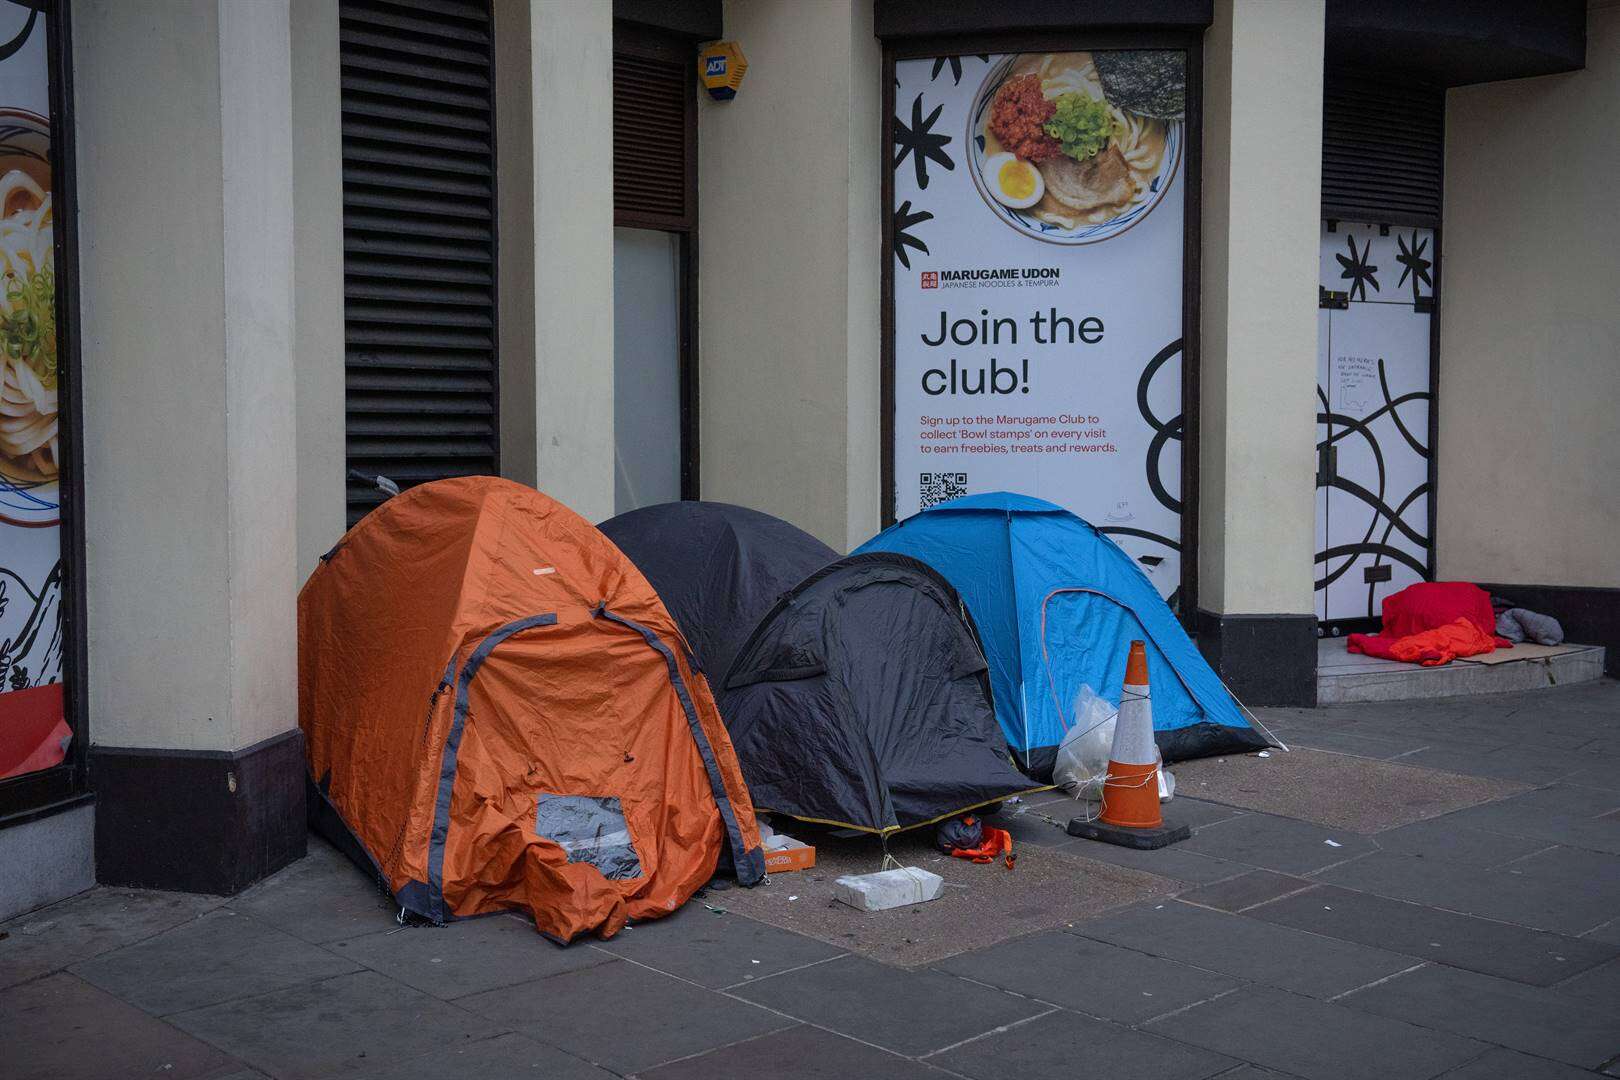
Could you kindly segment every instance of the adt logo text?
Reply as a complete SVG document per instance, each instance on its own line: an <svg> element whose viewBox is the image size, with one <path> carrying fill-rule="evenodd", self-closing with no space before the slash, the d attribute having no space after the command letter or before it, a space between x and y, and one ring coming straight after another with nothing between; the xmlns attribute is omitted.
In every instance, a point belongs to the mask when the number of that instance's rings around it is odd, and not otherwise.
<svg viewBox="0 0 1620 1080"><path fill-rule="evenodd" d="M938 272L930 271L921 272L921 289L936 289L939 287Z"/></svg>
<svg viewBox="0 0 1620 1080"><path fill-rule="evenodd" d="M727 68L727 58L723 56L716 56L708 58L705 73L708 76L720 76L726 74Z"/></svg>

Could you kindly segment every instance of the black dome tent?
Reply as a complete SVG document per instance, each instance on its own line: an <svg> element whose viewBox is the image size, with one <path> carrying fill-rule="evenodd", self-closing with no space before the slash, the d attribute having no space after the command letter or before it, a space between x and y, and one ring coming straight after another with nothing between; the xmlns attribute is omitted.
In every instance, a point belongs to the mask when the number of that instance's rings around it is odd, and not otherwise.
<svg viewBox="0 0 1620 1080"><path fill-rule="evenodd" d="M953 587L922 562L903 555L876 553L849 557L822 568L783 596L761 620L718 685L721 710L757 808L809 821L881 833L927 824L1022 793L1040 789L1012 765L993 709L987 667L972 620Z"/></svg>
<svg viewBox="0 0 1620 1080"><path fill-rule="evenodd" d="M686 501L659 504L620 514L599 526L650 582L674 618L715 688L755 625L781 595L820 568L840 558L837 552L805 531L769 514L725 503Z"/></svg>

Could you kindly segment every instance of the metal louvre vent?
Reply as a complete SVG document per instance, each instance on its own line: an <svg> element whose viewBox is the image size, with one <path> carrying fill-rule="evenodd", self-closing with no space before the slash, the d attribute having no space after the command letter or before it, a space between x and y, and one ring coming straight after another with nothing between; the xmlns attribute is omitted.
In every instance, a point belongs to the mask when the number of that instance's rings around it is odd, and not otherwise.
<svg viewBox="0 0 1620 1080"><path fill-rule="evenodd" d="M1433 227L1440 225L1444 144L1444 89L1380 77L1353 78L1329 72L1324 89L1323 175L1322 180L1323 217Z"/></svg>
<svg viewBox="0 0 1620 1080"><path fill-rule="evenodd" d="M339 4L343 167L347 458L349 469L388 476L404 488L443 477L497 472L494 135L492 50L489 0L344 0ZM381 492L350 479L347 498L350 525L383 499Z"/></svg>
<svg viewBox="0 0 1620 1080"><path fill-rule="evenodd" d="M687 109L695 94L693 69L679 59L619 51L614 54L613 121L614 189L615 217L619 223L652 227L683 228L691 225L687 124Z"/></svg>

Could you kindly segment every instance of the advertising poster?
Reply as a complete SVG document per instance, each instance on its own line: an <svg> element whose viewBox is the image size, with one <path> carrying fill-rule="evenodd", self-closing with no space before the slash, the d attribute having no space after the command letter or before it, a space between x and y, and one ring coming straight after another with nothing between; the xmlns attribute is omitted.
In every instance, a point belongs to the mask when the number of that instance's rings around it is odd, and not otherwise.
<svg viewBox="0 0 1620 1080"><path fill-rule="evenodd" d="M63 762L72 736L64 717L60 507L61 493L53 222L46 19L38 9L6 0L0 3L0 779L55 766Z"/></svg>
<svg viewBox="0 0 1620 1080"><path fill-rule="evenodd" d="M893 500L896 519L960 495L999 490L1031 494L1066 507L1105 531L1133 557L1168 599L1180 585L1183 287L1187 72L1185 52L1159 49L968 55L896 61L893 131Z"/></svg>

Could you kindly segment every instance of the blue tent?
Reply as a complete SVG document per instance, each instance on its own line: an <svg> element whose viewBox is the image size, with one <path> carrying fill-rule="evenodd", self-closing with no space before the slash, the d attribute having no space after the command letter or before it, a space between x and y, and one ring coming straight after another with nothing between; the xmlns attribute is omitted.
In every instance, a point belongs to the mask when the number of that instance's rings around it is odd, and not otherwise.
<svg viewBox="0 0 1620 1080"><path fill-rule="evenodd" d="M977 623L990 667L995 710L1014 755L1031 775L1047 778L1082 685L1118 704L1130 640L1146 641L1156 739L1166 761L1261 749L1270 743L1249 723L1146 576L1124 551L1084 520L1051 502L999 491L969 496L936 505L891 527L856 550L901 552L931 565L957 589Z"/></svg>

